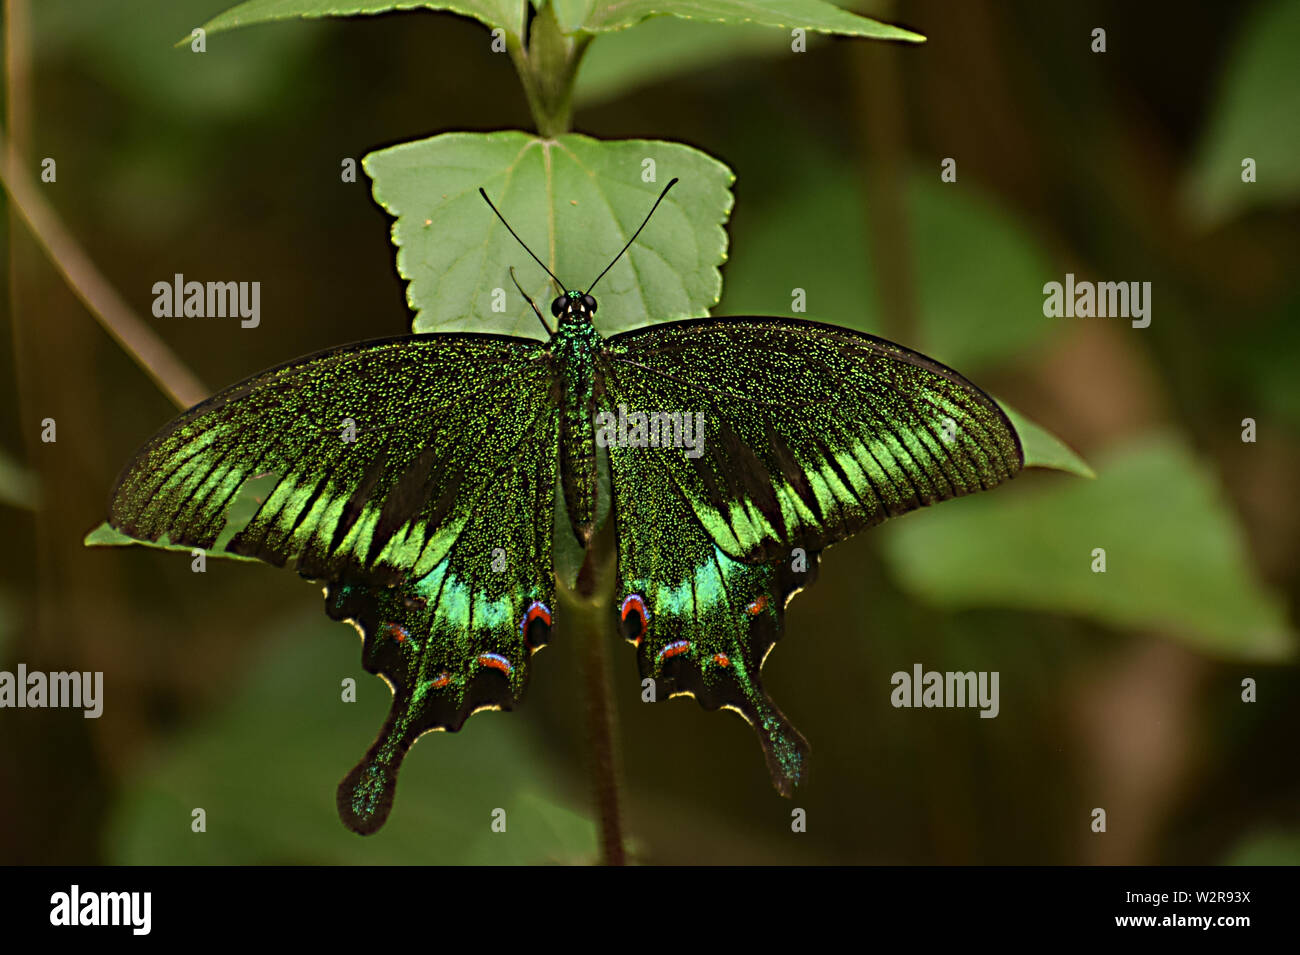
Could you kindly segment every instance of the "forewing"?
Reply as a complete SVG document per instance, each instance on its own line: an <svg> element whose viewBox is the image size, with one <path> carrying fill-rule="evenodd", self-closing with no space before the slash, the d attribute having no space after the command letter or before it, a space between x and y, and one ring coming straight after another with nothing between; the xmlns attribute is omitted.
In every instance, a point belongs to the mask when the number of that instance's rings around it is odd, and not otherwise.
<svg viewBox="0 0 1300 955"><path fill-rule="evenodd" d="M224 529L229 506L244 483L260 475L273 474L276 482L253 517L226 545L227 550L282 566L291 560L302 575L327 580L351 579L381 586L425 578L444 561L484 497L498 492L488 483L503 459L517 452L551 399L551 362L541 342L486 335L424 335L355 344L310 356L252 377L179 416L151 439L119 477L110 508L110 525L131 536L209 549Z"/></svg>
<svg viewBox="0 0 1300 955"><path fill-rule="evenodd" d="M991 398L952 369L891 342L836 327L789 319L741 318L682 322L641 329L611 338L602 366L607 409L656 415L697 415L703 427L702 447L671 475L695 515L725 554L742 561L766 561L787 554L793 545L816 550L884 520L939 501L992 487L1014 475L1024 465L1019 439L1003 411Z"/></svg>

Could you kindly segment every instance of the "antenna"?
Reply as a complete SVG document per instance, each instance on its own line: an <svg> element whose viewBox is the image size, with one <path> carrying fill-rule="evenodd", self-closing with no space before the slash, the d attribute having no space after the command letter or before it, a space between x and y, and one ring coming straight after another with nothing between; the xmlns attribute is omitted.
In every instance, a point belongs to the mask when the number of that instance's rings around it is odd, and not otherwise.
<svg viewBox="0 0 1300 955"><path fill-rule="evenodd" d="M674 177L666 186L639 227L619 253L591 284L586 294L589 294L594 287L632 245L670 189L678 182L678 178Z"/></svg>
<svg viewBox="0 0 1300 955"><path fill-rule="evenodd" d="M522 287L517 278L513 267L510 267L509 273L516 287L520 293L525 299L537 316L543 327L549 335L554 334L554 332L547 323L538 307L532 299Z"/></svg>
<svg viewBox="0 0 1300 955"><path fill-rule="evenodd" d="M545 264L540 260L514 231L497 208L491 201L481 186L478 191L484 200L502 222L510 233L525 250L567 294L568 290Z"/></svg>

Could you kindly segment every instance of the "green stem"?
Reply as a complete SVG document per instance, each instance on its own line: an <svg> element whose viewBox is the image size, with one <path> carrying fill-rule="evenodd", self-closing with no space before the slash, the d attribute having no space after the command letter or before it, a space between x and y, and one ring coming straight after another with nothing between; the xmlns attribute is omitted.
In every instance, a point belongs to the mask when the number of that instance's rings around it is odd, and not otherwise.
<svg viewBox="0 0 1300 955"><path fill-rule="evenodd" d="M584 666L588 698L588 719L593 793L599 816L602 857L603 864L620 866L626 864L620 805L618 758L616 747L616 711L611 688L611 672L606 644L609 638L606 628L588 625L585 629Z"/></svg>
<svg viewBox="0 0 1300 955"><path fill-rule="evenodd" d="M568 612L572 613L583 642L581 650L586 689L591 782L599 822L603 865L625 865L626 859L620 809L620 771L617 747L617 713L613 697L608 643L611 638L609 614L613 593L614 547L610 520L603 532L597 534L588 547Z"/></svg>
<svg viewBox="0 0 1300 955"><path fill-rule="evenodd" d="M571 125L573 90L581 60L592 38L589 34L566 35L561 30L550 3L546 3L537 13L528 32L527 46L519 37L507 36L507 49L520 77L538 133L545 138L552 139L569 131Z"/></svg>

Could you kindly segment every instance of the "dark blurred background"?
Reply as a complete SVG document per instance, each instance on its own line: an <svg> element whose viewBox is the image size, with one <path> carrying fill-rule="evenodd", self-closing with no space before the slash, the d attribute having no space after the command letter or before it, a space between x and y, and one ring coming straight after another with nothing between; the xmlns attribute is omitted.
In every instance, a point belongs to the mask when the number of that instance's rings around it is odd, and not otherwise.
<svg viewBox="0 0 1300 955"><path fill-rule="evenodd" d="M944 359L1068 441L1098 470L1098 480L1031 472L999 491L913 515L828 551L819 583L791 604L786 635L763 671L773 696L813 745L811 779L791 804L775 795L750 728L686 701L641 705L632 650L613 646L629 834L642 862L1197 863L1300 861L1300 680L1291 661L1300 577L1300 388L1299 74L1300 6L1293 3L920 2L858 8L928 35L919 47L819 37L796 56L784 31L661 20L595 41L580 79L575 129L595 136L682 140L725 160L738 174L724 297L715 314L787 313L793 287L808 290L808 316L871 329ZM0 863L590 861L596 854L584 770L584 699L578 657L562 632L536 662L526 705L423 740L410 755L388 828L366 841L345 831L334 813L334 787L374 737L390 694L362 669L354 631L324 618L319 589L284 571L215 559L197 576L183 554L84 547L119 468L176 409L104 333L11 214L6 229L0 479L0 669L103 670L106 701L98 721L71 710L0 710ZM44 0L30 4L31 82L8 94L9 130L29 168L55 157L58 181L39 187L107 278L211 390L327 345L410 330L385 216L361 182L340 182L341 159L442 131L532 128L514 69L476 22L429 12L260 26L211 37L202 57L171 44L226 6L218 0ZM262 282L262 324L153 318L151 286L174 275ZM1002 713L988 721L965 709L893 709L889 676L920 661L927 669L999 671ZM1042 285L1069 272L1082 279L1153 282L1152 323L1043 317ZM1090 573L1091 548L1107 548L1107 574ZM494 807L511 814L506 835L489 832ZM1241 159L1257 159L1258 182L1241 183ZM957 159L958 182L939 182L944 157ZM344 677L357 679L358 702L339 702ZM793 807L807 809L808 832L790 832ZM57 443L40 441L43 418L57 420ZM191 832L192 808L207 810L207 832ZM1094 27L1107 30L1105 54L1090 52ZM1094 807L1107 809L1107 832L1090 830ZM1258 681L1258 703L1240 699L1245 678ZM1240 440L1245 417L1256 419L1258 441Z"/></svg>

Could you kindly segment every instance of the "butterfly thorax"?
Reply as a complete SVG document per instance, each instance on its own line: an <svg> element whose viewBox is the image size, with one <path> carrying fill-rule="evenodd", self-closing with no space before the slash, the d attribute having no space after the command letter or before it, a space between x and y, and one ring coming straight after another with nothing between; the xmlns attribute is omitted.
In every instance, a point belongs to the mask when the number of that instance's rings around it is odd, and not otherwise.
<svg viewBox="0 0 1300 955"><path fill-rule="evenodd" d="M560 389L560 469L564 498L573 531L584 547L589 541L594 530L597 511L597 459L594 427L596 358L603 346L603 339L593 326L590 313L580 300L571 300L569 307L561 312L559 326L549 342Z"/></svg>

